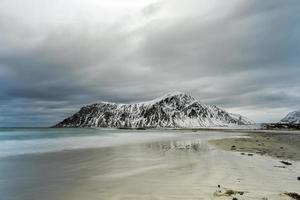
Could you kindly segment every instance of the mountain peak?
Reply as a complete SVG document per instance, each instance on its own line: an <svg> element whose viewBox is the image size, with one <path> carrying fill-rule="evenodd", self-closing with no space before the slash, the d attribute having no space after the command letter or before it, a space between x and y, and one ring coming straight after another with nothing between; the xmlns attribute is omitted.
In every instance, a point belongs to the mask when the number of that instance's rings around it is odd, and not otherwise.
<svg viewBox="0 0 300 200"><path fill-rule="evenodd" d="M171 101L177 101L183 103L188 103L196 101L197 100L193 97L185 93L177 91L173 92L171 92L166 94L162 96L149 101L143 102L140 103L143 104L155 104L164 101L168 102Z"/></svg>
<svg viewBox="0 0 300 200"><path fill-rule="evenodd" d="M179 91L173 91L175 92L171 92L164 95L165 96L191 96L186 94L186 93Z"/></svg>
<svg viewBox="0 0 300 200"><path fill-rule="evenodd" d="M296 110L296 111L291 112L287 114L288 115L284 117L280 122L281 123L297 124L300 124L300 110Z"/></svg>
<svg viewBox="0 0 300 200"><path fill-rule="evenodd" d="M57 124L55 127L100 127L123 128L188 128L218 126L226 126L252 124L252 122L241 116L229 113L222 109L212 105L201 104L201 103L191 96L182 92L172 92L153 100L145 102L130 104L104 103L90 105L82 108L72 116Z"/></svg>
<svg viewBox="0 0 300 200"><path fill-rule="evenodd" d="M191 97L191 96L183 92L175 91L173 92L167 93L164 95L158 98L155 99L163 99L171 97L179 97L177 96L184 97Z"/></svg>

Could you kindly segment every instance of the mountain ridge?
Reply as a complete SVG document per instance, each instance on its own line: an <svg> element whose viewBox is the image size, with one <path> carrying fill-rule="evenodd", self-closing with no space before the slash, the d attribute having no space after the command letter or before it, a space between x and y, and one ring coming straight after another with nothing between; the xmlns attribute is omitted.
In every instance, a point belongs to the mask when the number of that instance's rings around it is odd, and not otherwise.
<svg viewBox="0 0 300 200"><path fill-rule="evenodd" d="M296 124L300 124L300 110L295 110L297 111L293 111L287 114L283 119L279 121L279 123L283 123Z"/></svg>
<svg viewBox="0 0 300 200"><path fill-rule="evenodd" d="M72 116L65 119L54 126L55 127L93 127L116 128L193 128L202 127L223 126L244 125L253 124L252 121L240 115L226 112L225 110L213 105L204 104L190 95L180 92L172 92L155 99L138 103L126 104L122 104L110 102L100 102L84 106L76 113Z"/></svg>

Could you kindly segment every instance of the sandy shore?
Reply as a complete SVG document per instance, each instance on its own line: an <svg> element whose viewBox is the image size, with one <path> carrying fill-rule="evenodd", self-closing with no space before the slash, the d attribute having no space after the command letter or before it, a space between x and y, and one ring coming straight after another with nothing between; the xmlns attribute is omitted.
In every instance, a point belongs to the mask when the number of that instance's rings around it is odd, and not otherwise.
<svg viewBox="0 0 300 200"><path fill-rule="evenodd" d="M279 160L272 157L257 155L251 156L243 155L239 152L223 151L207 142L211 140L224 141L217 139L237 137L245 133L237 132L209 131L174 131L175 137L166 138L161 136L161 132L156 133L162 138L155 141L151 140L117 145L111 141L123 139L127 133L123 130L118 134L105 134L95 141L107 141L114 145L108 147L80 149L67 149L63 151L20 155L0 157L0 197L6 200L99 200L186 200L230 200L234 199L243 200L293 200L300 191L298 176L300 176L300 162L287 160L293 164L281 169L273 166L284 166ZM61 143L68 147L71 139L74 145L78 145L76 138L61 139ZM132 132L128 137L149 136L150 132ZM90 140L79 137L81 142L91 146L96 138L91 136ZM49 144L56 145L57 137L52 142L48 139L44 142L37 140L32 142L39 144ZM19 141L19 150L24 150L22 144L30 141ZM296 140L293 138L289 148L293 146Z"/></svg>
<svg viewBox="0 0 300 200"><path fill-rule="evenodd" d="M300 159L300 132L252 132L245 135L248 137L236 138L228 138L216 140L212 140L208 143L215 145L215 146L224 150L239 152L247 156L252 156L247 153L254 153L262 155L266 155L280 159L296 160L299 161Z"/></svg>

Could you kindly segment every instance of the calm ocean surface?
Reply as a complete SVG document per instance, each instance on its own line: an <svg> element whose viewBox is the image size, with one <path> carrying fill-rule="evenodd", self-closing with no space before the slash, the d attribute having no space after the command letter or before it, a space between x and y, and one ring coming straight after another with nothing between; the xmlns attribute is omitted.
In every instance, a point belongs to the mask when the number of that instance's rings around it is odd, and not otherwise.
<svg viewBox="0 0 300 200"><path fill-rule="evenodd" d="M89 128L79 128L75 129L71 128L67 129L45 128L0 128L0 158L6 156L36 153L55 152L59 151L76 149L97 148L121 145L127 144L148 142L167 139L176 138L180 137L178 132L170 130L162 130L164 131L156 130L129 130L111 129Z"/></svg>

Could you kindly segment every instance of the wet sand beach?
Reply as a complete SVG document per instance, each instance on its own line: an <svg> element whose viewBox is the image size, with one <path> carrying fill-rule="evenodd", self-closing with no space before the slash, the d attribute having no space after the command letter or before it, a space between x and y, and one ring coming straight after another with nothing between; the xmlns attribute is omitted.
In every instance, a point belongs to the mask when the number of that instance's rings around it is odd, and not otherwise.
<svg viewBox="0 0 300 200"><path fill-rule="evenodd" d="M22 155L11 155L0 158L0 195L6 200L96 200L134 200L149 199L153 200L190 199L212 199L216 200L249 199L262 199L287 200L293 198L283 193L300 193L300 181L296 180L300 173L300 162L295 161L285 168L273 167L281 164L279 159L263 155L245 156L237 152L225 151L212 145L207 141L225 138L236 138L244 134L232 132L210 131L174 131L174 135L169 138L159 138L139 142L94 148L67 149L55 152L30 153ZM139 132L135 134L150 134L146 132Z"/></svg>
<svg viewBox="0 0 300 200"><path fill-rule="evenodd" d="M288 132L280 131L266 131L262 132L256 131L257 132L246 133L246 137L236 138L227 138L218 140L214 140L210 141L210 143L222 149L231 151L245 153L243 152L250 153L254 153L262 155L266 155L281 159L295 160L300 161L300 131L286 131Z"/></svg>

